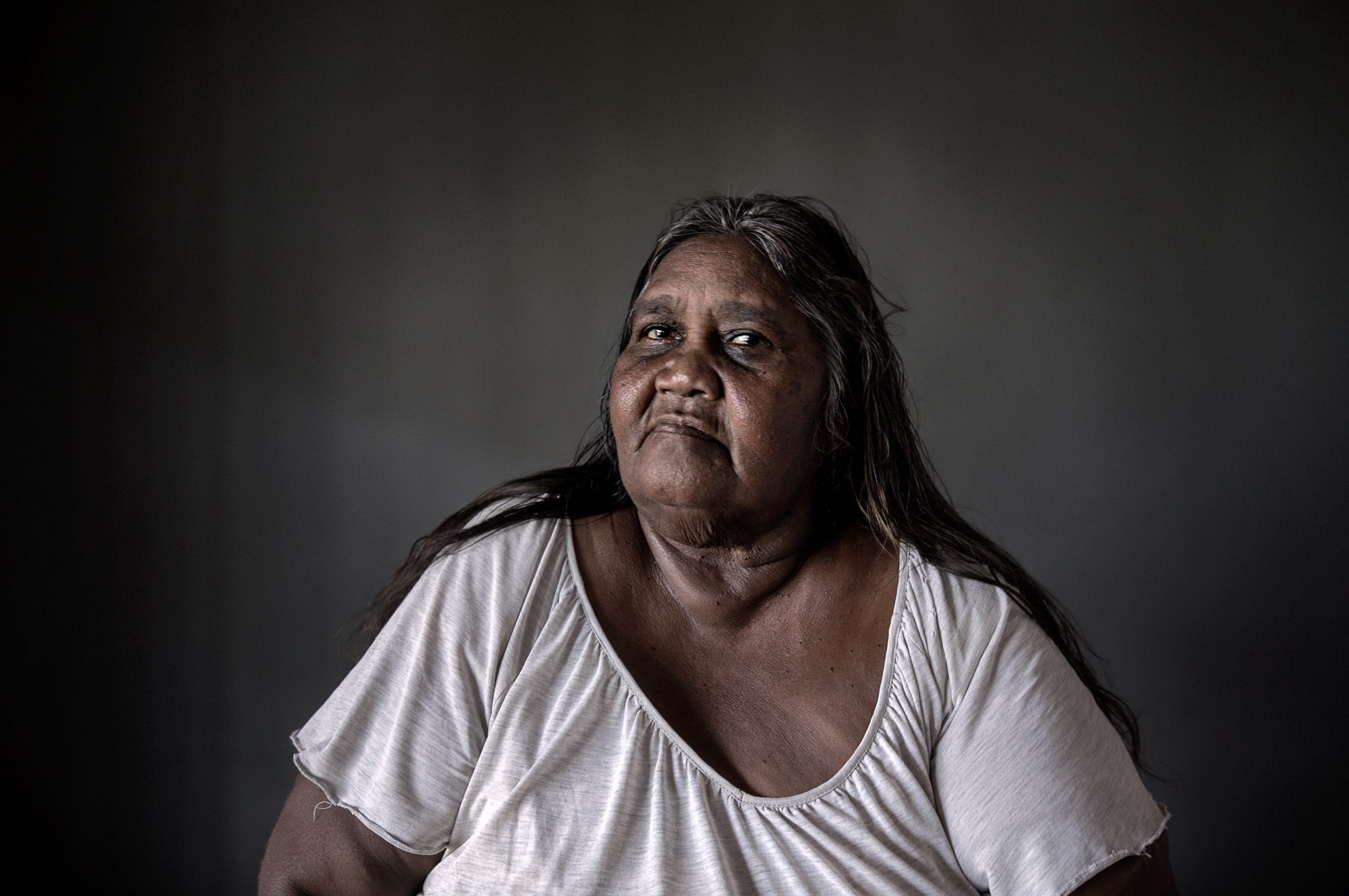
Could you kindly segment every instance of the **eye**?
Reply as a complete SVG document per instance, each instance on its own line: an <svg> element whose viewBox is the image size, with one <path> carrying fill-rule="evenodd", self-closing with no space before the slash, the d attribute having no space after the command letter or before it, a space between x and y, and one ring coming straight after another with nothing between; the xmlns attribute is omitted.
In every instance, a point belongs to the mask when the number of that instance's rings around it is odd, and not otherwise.
<svg viewBox="0 0 1349 896"><path fill-rule="evenodd" d="M728 344L744 347L754 347L768 345L769 341L761 335L752 331L739 331L731 334L727 340Z"/></svg>
<svg viewBox="0 0 1349 896"><path fill-rule="evenodd" d="M675 331L673 327L665 324L653 324L640 328L638 335L639 339L662 340L674 337Z"/></svg>

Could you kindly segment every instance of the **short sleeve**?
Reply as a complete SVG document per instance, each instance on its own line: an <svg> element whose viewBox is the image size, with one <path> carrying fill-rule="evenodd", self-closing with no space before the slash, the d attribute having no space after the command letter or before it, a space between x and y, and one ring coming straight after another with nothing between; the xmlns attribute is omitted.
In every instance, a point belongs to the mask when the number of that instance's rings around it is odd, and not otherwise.
<svg viewBox="0 0 1349 896"><path fill-rule="evenodd" d="M936 637L948 650L948 711L934 751L932 767L935 793L947 832L963 871L975 886L994 895L1062 896L1123 856L1141 853L1162 831L1167 817L1147 792L1122 741L1059 650L1033 621L999 589L936 573L927 583L936 593L929 625L945 630Z"/></svg>
<svg viewBox="0 0 1349 896"><path fill-rule="evenodd" d="M444 850L486 737L503 656L539 570L538 552L514 536L518 526L437 560L420 579L359 662L318 711L293 737L296 765L334 804L352 811L365 825L399 849L428 856Z"/></svg>

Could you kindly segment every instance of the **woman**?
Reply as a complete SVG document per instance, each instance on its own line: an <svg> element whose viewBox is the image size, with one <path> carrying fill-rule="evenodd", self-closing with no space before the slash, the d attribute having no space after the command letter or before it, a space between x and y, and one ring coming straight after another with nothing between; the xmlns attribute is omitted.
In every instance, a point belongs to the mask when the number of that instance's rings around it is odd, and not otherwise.
<svg viewBox="0 0 1349 896"><path fill-rule="evenodd" d="M679 207L638 278L602 414L602 431L574 466L507 483L460 511L419 544L371 611L378 638L349 677L295 738L299 772L263 861L261 893L1173 893L1162 811L1147 795L1133 766L1138 740L1135 719L1091 674L1077 636L1048 596L1011 558L961 520L936 486L904 407L901 369L865 270L841 224L811 200L761 196L704 199Z"/></svg>

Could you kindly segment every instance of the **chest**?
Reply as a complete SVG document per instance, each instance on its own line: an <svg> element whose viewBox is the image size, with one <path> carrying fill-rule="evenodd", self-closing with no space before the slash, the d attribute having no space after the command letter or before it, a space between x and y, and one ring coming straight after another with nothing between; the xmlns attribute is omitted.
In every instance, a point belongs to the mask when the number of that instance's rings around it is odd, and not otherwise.
<svg viewBox="0 0 1349 896"><path fill-rule="evenodd" d="M574 674L596 658L591 650L569 656L566 671L530 664L502 706L457 816L446 857L426 885L425 892L598 893L814 893L974 892L961 876L930 795L925 748L899 714L885 718L883 729L839 785L802 805L738 798L707 773L701 752L695 758L632 698L626 683L603 658L592 664L595 676ZM582 692L571 689L583 677L591 684Z"/></svg>
<svg viewBox="0 0 1349 896"><path fill-rule="evenodd" d="M681 605L639 576L595 576L589 592L597 621L612 653L661 722L686 743L708 767L740 789L761 796L788 796L804 793L833 777L856 751L876 715L882 690L898 579L896 564L885 559L863 573L820 578L750 612L738 624L717 626L694 625Z"/></svg>
<svg viewBox="0 0 1349 896"><path fill-rule="evenodd" d="M632 517L615 516L577 528L575 545L583 589L610 652L654 714L711 769L738 788L760 796L789 796L806 792L835 776L857 749L877 713L899 582L897 557L881 549L865 530L849 529L793 567L779 565L766 589L763 566L716 568L721 575L705 573L707 563L693 576L674 562L672 575L649 551L651 540L640 532Z"/></svg>
<svg viewBox="0 0 1349 896"><path fill-rule="evenodd" d="M508 663L503 693L454 826L447 858L427 882L426 893L489 891L664 893L674 880L687 892L893 892L901 883L920 892L972 893L961 877L933 803L927 765L930 745L911 721L901 692L892 688L871 738L863 728L864 750L825 770L826 778L843 773L837 786L802 804L733 796L717 779L728 762L770 755L777 772L796 766L790 749L764 755L762 742L775 740L786 712L765 713L740 700L745 716L737 723L728 709L717 722L718 738L696 745L686 735L705 722L707 709L680 730L651 697L602 632L582 618L544 626L518 668ZM736 690L768 700L776 689L763 689L749 665ZM779 777L782 793L805 793L822 781L798 783ZM731 689L735 665L717 664L727 675L708 682ZM880 676L893 683L897 671L888 673L882 656ZM770 786L746 788L772 795ZM785 731L788 744L801 739ZM808 684L787 690L803 694Z"/></svg>
<svg viewBox="0 0 1349 896"><path fill-rule="evenodd" d="M876 713L883 683L889 620L877 620L854 626L824 630L792 619L729 639L702 639L688 634L617 629L608 633L611 643L639 688L664 720L713 769L737 786L764 797L802 794L834 776L856 750Z"/></svg>

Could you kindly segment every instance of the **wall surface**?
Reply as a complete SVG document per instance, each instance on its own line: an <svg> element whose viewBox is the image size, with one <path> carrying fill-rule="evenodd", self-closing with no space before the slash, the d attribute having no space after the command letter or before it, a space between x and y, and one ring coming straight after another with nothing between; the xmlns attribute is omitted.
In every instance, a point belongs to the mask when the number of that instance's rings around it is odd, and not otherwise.
<svg viewBox="0 0 1349 896"><path fill-rule="evenodd" d="M22 289L7 342L16 420L15 515L33 522L16 553L31 582L18 590L19 727L39 774L20 782L39 847L61 849L60 879L154 893L246 893L292 775L287 736L320 704L352 659L343 631L417 537L474 494L504 478L568 461L596 412L608 354L632 279L673 200L712 191L808 193L830 202L857 235L888 295L905 306L898 335L921 432L955 502L1064 600L1143 722L1153 793L1171 808L1175 872L1186 895L1287 892L1289 872L1328 882L1346 827L1317 808L1342 805L1349 431L1349 126L1344 30L1315 4L983 3L443 3L118 4L45 13L9 37L17 209L12 247Z"/></svg>

